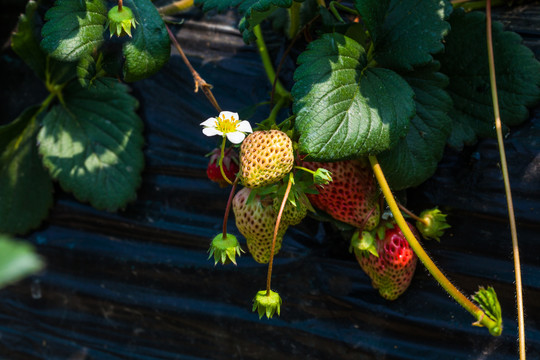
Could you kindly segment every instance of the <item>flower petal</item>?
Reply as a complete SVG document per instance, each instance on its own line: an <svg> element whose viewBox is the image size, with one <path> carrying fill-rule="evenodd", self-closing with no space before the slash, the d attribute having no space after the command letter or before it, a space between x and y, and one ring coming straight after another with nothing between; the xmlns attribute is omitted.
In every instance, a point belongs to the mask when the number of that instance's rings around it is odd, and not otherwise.
<svg viewBox="0 0 540 360"><path fill-rule="evenodd" d="M234 144L238 144L242 142L244 140L245 136L242 132L237 131L235 132L227 133L226 135L228 140L232 143Z"/></svg>
<svg viewBox="0 0 540 360"><path fill-rule="evenodd" d="M245 120L239 123L236 129L238 131L245 133L252 133L253 131L249 122Z"/></svg>
<svg viewBox="0 0 540 360"><path fill-rule="evenodd" d="M212 117L210 118L209 118L200 124L201 126L210 127L216 127L217 122L216 118Z"/></svg>
<svg viewBox="0 0 540 360"><path fill-rule="evenodd" d="M222 118L229 119L229 118L235 121L237 121L239 120L239 116L238 113L234 112L226 111L222 111L221 113L220 111L219 117Z"/></svg>
<svg viewBox="0 0 540 360"><path fill-rule="evenodd" d="M204 135L209 136L222 135L224 134L220 131L212 127L207 127L202 130Z"/></svg>

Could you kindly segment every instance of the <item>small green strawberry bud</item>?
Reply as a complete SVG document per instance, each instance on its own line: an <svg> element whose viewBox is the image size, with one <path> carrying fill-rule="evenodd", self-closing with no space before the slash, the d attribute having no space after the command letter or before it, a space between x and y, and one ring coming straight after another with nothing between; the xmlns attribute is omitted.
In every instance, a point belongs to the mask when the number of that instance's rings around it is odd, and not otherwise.
<svg viewBox="0 0 540 360"><path fill-rule="evenodd" d="M109 28L111 38L115 34L120 37L127 35L132 38L131 27L136 28L137 21L135 19L132 10L126 6L122 6L120 11L118 6L114 6L108 13Z"/></svg>
<svg viewBox="0 0 540 360"><path fill-rule="evenodd" d="M451 227L446 221L446 216L448 215L442 213L438 208L432 208L434 209L424 210L419 216L423 221L416 221L416 225L422 236L427 240L434 239L440 242L440 237L444 234L444 230Z"/></svg>
<svg viewBox="0 0 540 360"><path fill-rule="evenodd" d="M473 295L473 300L478 303L487 316L494 322L494 325L488 329L491 335L495 336L499 336L502 332L502 316L501 307L496 294L494 288L490 286L489 288L480 287L478 291ZM482 319L480 319L472 325L479 326L484 326L480 323Z"/></svg>
<svg viewBox="0 0 540 360"><path fill-rule="evenodd" d="M236 255L240 256L243 251L239 245L237 239L234 235L230 234L226 234L225 238L221 232L220 234L216 235L212 241L209 250L209 260L213 255L215 262L215 266L219 261L224 265L233 262L236 266Z"/></svg>
<svg viewBox="0 0 540 360"><path fill-rule="evenodd" d="M260 320L264 314L269 320L276 312L279 317L280 313L280 308L282 303L282 299L278 293L271 290L268 293L265 289L257 292L256 296L253 300L253 305L252 312L257 310Z"/></svg>
<svg viewBox="0 0 540 360"><path fill-rule="evenodd" d="M358 256L371 254L378 257L379 256L377 251L376 244L376 235L372 232L368 231L364 231L360 232L359 230L352 235L350 246L348 251L353 252Z"/></svg>

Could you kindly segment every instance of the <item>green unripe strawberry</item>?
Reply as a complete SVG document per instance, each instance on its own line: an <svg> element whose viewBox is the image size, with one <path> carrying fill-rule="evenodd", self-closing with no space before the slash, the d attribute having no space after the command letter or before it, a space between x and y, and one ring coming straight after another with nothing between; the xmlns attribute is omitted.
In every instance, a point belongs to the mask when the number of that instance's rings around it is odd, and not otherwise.
<svg viewBox="0 0 540 360"><path fill-rule="evenodd" d="M284 208L282 215L281 221L290 225L297 225L306 217L308 208L304 204L299 201L296 201L296 206L289 201L287 201ZM282 199L278 197L273 199L272 207L277 216L281 206Z"/></svg>
<svg viewBox="0 0 540 360"><path fill-rule="evenodd" d="M118 6L114 6L108 13L109 28L111 38L115 34L120 37L127 35L132 38L131 27L136 28L137 23L133 14L132 10L126 6L122 6L120 10Z"/></svg>
<svg viewBox="0 0 540 360"><path fill-rule="evenodd" d="M244 188L237 193L233 199L233 211L235 215L236 225L238 229L246 239L249 250L254 260L260 263L268 263L270 258L273 237L277 216L272 207L271 203L266 204L262 202L260 196L255 196L251 202L247 202L251 189ZM281 222L278 232L274 252L275 256L281 247L283 237L288 227L287 223Z"/></svg>
<svg viewBox="0 0 540 360"><path fill-rule="evenodd" d="M284 132L277 130L269 130L267 131L256 131L246 137L241 146L240 155L240 172L243 185L250 188L256 188L275 183L282 179L292 170L294 159L293 145L291 140Z"/></svg>

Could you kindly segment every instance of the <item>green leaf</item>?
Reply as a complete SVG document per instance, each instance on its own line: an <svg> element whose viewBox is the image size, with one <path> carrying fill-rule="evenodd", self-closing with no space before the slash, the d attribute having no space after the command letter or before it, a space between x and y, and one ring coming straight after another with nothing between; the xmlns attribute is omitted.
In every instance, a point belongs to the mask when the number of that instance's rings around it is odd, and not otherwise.
<svg viewBox="0 0 540 360"><path fill-rule="evenodd" d="M103 54L99 53L97 60L91 55L83 56L79 62L78 62L76 71L79 83L82 87L88 87L92 85L98 78L106 74L102 67L103 58Z"/></svg>
<svg viewBox="0 0 540 360"><path fill-rule="evenodd" d="M443 50L442 40L451 27L444 20L450 13L452 9L450 2L443 0L355 0L355 4L374 42L374 56L377 63L383 67L404 70L411 70L415 67L430 63L433 59L432 55Z"/></svg>
<svg viewBox="0 0 540 360"><path fill-rule="evenodd" d="M378 159L383 169L388 182L393 190L400 190L419 185L433 175L442 156L451 127L451 121L447 113L452 108L452 100L443 88L449 83L446 76L436 71L436 67L430 66L409 73L401 74L415 92L416 114L412 119L407 136L399 141L395 147L379 155Z"/></svg>
<svg viewBox="0 0 540 360"><path fill-rule="evenodd" d="M415 108L412 89L400 76L391 70L367 67L367 58L364 48L354 40L338 33L324 35L319 39L311 42L306 51L300 55L298 61L300 65L294 75L296 82L291 92L295 100L293 110L296 114L295 128L301 135L299 143L301 152L309 154L311 159L318 161L334 161L379 153L396 145L400 138L407 133L410 118L414 115Z"/></svg>
<svg viewBox="0 0 540 360"><path fill-rule="evenodd" d="M34 248L30 245L21 241L16 241L3 235L0 235L0 289L22 279L27 276L40 271L44 266L44 264L40 257L36 254Z"/></svg>
<svg viewBox="0 0 540 360"><path fill-rule="evenodd" d="M441 71L449 77L450 83L447 90L454 101L454 107L450 113L453 123L451 135L447 143L459 149L466 145L473 144L480 137L495 136L493 108L490 87L485 24L486 20L484 13L472 12L467 14L457 9L450 18L452 30L446 40L446 51L438 57L441 63ZM522 44L522 40L516 33L504 31L500 23L495 22L492 27L498 96L502 122L508 126L518 125L528 118L528 109L540 101L540 64L529 49Z"/></svg>
<svg viewBox="0 0 540 360"><path fill-rule="evenodd" d="M104 0L57 0L54 6L47 11L45 18L46 22L42 29L42 33L43 39L41 43L42 48L54 58L63 61L78 61L82 56L90 54L101 46L104 40L104 27L107 21L107 9Z"/></svg>
<svg viewBox="0 0 540 360"><path fill-rule="evenodd" d="M236 7L240 13L245 16L240 20L239 29L243 34L244 41L247 43L254 40L253 27L272 15L278 8L289 8L292 6L293 0L195 0L195 5L202 5L205 12L216 10L219 12L226 10L231 7ZM297 2L302 2L305 0L294 0Z"/></svg>
<svg viewBox="0 0 540 360"><path fill-rule="evenodd" d="M11 47L21 58L36 74L41 79L45 79L46 57L40 46L37 34L36 25L36 12L38 5L35 1L30 0L27 4L25 13L20 16L16 32L13 34L12 38Z"/></svg>
<svg viewBox="0 0 540 360"><path fill-rule="evenodd" d="M165 25L155 6L148 0L125 0L124 4L130 7L138 24L137 28L133 30L133 38L123 44L123 51L125 58L125 62L123 70L124 74L124 80L128 82L132 82L140 80L149 76L157 72L168 62L170 55L170 42L167 30Z"/></svg>
<svg viewBox="0 0 540 360"><path fill-rule="evenodd" d="M93 87L83 88L76 82L69 85L63 90L65 106L59 104L53 107L43 120L43 127L38 136L41 145L39 149L43 162L54 179L58 179L62 187L67 191L71 191L81 201L88 201L96 208L114 211L124 206L136 197L136 190L141 180L140 174L144 165L142 149L143 144L142 129L142 122L135 112L137 100L127 93L127 87L116 80L103 78L96 81Z"/></svg>
<svg viewBox="0 0 540 360"><path fill-rule="evenodd" d="M44 168L38 155L36 135L39 129L36 117L40 106L34 106L24 111L16 120L9 124L0 127L0 233L22 234L38 226L47 215L53 201L53 188L51 179Z"/></svg>

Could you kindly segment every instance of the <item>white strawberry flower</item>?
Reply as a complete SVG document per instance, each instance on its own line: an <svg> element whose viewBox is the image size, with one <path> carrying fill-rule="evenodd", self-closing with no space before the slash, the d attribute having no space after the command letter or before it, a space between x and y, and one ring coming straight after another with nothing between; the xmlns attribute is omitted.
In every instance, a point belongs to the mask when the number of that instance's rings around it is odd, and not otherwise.
<svg viewBox="0 0 540 360"><path fill-rule="evenodd" d="M209 118L200 124L203 126L203 133L207 136L216 136L214 135L226 136L229 141L234 144L238 144L243 141L247 133L252 133L253 131L249 122L245 120L240 122L238 113L227 111L222 111L217 118L213 117Z"/></svg>

